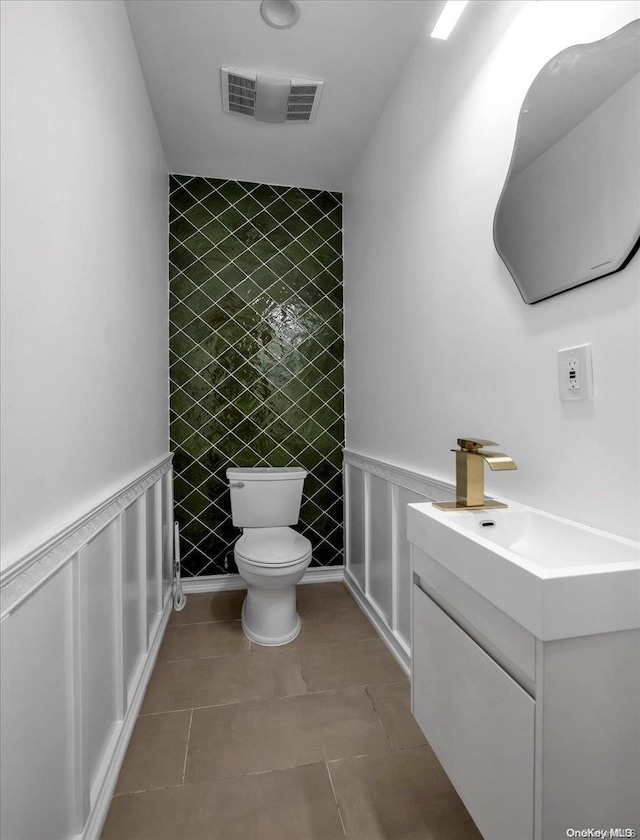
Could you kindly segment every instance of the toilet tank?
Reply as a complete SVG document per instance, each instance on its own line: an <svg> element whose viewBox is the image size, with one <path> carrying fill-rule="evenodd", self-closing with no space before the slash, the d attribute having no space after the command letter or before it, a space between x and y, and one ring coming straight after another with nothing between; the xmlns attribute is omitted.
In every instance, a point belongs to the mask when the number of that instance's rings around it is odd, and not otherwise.
<svg viewBox="0 0 640 840"><path fill-rule="evenodd" d="M277 527L293 525L298 522L304 481L307 471L299 467L285 468L229 468L226 472L230 487L232 518L234 526L246 528Z"/></svg>

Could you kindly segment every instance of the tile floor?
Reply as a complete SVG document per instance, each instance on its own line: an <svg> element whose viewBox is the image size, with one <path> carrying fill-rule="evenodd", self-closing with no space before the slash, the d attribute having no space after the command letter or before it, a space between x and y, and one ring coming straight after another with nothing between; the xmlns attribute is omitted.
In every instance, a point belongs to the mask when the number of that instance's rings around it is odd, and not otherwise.
<svg viewBox="0 0 640 840"><path fill-rule="evenodd" d="M244 591L190 595L185 610L172 615L117 784L102 836L106 840L346 840L481 840L478 831L409 712L409 681L341 582L298 586L298 604L304 627L297 640L282 648L264 648L249 642L242 633L239 617Z"/></svg>

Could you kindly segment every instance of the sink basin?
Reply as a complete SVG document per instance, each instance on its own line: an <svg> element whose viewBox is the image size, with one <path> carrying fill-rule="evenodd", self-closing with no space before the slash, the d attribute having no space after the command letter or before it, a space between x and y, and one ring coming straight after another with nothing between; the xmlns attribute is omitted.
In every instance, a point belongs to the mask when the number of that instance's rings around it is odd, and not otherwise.
<svg viewBox="0 0 640 840"><path fill-rule="evenodd" d="M630 540L509 501L507 508L494 510L442 511L429 504L410 505L408 515L408 538L415 546L543 641L640 627L640 544Z"/></svg>
<svg viewBox="0 0 640 840"><path fill-rule="evenodd" d="M463 511L451 524L457 526L516 554L531 567L534 572L544 577L556 575L594 571L594 567L603 567L603 571L611 571L613 567L621 567L638 562L638 544L568 521L533 510L519 510L511 508L502 511L492 512Z"/></svg>

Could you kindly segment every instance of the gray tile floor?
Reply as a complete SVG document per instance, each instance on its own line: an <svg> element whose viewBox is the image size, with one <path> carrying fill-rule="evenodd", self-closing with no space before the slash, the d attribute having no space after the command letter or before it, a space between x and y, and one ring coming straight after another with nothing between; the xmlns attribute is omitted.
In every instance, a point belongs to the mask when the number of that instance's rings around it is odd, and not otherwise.
<svg viewBox="0 0 640 840"><path fill-rule="evenodd" d="M304 628L295 641L281 648L263 648L245 639L239 620L243 591L190 595L185 610L172 615L117 784L102 836L111 840L392 840L478 840L480 835L409 712L409 682L341 582L298 586L298 605Z"/></svg>

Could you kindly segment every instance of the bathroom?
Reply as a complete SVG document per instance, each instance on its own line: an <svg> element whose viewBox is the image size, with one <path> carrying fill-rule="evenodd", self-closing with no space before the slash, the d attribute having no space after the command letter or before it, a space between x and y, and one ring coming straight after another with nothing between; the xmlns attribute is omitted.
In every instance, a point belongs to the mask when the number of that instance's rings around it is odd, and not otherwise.
<svg viewBox="0 0 640 840"><path fill-rule="evenodd" d="M271 4L276 26L264 20L260 0L2 0L2 294L1 839L111 838L414 838L510 840L580 836L580 830L615 829L632 838L640 829L638 543L640 532L640 260L628 248L615 271L528 302L494 243L494 220L511 164L523 102L539 72L563 50L599 42L640 19L637 0L470 0L447 39L431 37L445 0L309 0ZM227 468L293 468L306 470L297 531L311 543L311 556L296 587L300 635L269 650L243 633L241 611L247 583L238 573ZM612 557L636 557L596 574L535 575L535 598L528 578L496 574L513 552L494 549L509 511L571 531L567 551L597 535ZM303 80L317 87L309 124L271 124L226 110L222 68ZM441 512L430 503L456 499L456 461L480 460L487 495L509 504L507 511ZM558 353L577 349L583 399L565 398ZM472 569L435 554L461 542L478 561ZM174 519L179 524L182 598L174 610ZM550 591L542 630L532 606L554 579L568 588ZM478 514L489 530L479 538L450 523ZM549 700L554 682L574 678L569 703ZM518 469L494 470L485 457L499 448ZM448 710L430 691L452 678ZM232 716L249 707L261 710L261 724ZM202 679L195 697L185 674ZM462 676L447 663L466 662Z"/></svg>

